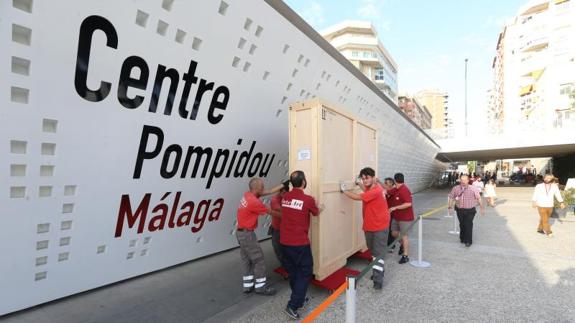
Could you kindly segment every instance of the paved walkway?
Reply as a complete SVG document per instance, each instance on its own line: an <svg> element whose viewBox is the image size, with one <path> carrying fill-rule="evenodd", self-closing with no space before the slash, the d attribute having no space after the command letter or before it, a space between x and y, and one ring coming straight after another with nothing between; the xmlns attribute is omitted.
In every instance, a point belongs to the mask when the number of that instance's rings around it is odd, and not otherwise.
<svg viewBox="0 0 575 323"><path fill-rule="evenodd" d="M539 216L530 206L531 187L506 187L498 190L499 198L496 208L488 208L486 216L475 219L474 244L468 249L459 243L458 237L447 233L453 226L452 220L444 217L445 211L424 220L424 260L431 262L432 268L422 269L397 264L398 255L390 255L386 260L386 273L383 291L379 292L371 289L371 281L366 280L359 282L357 322L473 322L575 322L575 216L571 215L561 222L557 221L553 224L555 238L548 238L535 232ZM287 290L274 299L238 319L237 322L285 322L287 317L280 312L290 296ZM419 214L446 201L445 192L429 191L415 196L416 208ZM345 322L345 299L343 295L316 321L321 322ZM313 298L312 307L316 307L328 294L312 288L310 293ZM363 268L367 262L349 261L349 266L358 269Z"/></svg>
<svg viewBox="0 0 575 323"><path fill-rule="evenodd" d="M397 264L398 255L389 255L386 260L386 274L383 291L377 292L372 289L369 281L360 281L358 293L358 322L483 321L532 321L575 322L575 216L570 216L561 222L556 221L553 226L556 236L550 239L535 232L538 217L528 201L533 188L517 187L505 187L498 190L500 198L496 207L475 221L474 245L468 250L458 242L458 238L447 233L453 226L452 219L444 218L445 212L437 213L424 221L424 259L432 263L432 268L422 269ZM289 296L289 286L274 274L272 283L280 292L274 297L241 294L239 283L239 251L235 249L172 268L0 318L1 322L67 323L74 322L285 322L287 318L282 312ZM446 202L446 191L427 191L415 195L416 212L422 213ZM318 318L319 322L343 322L345 318L343 296ZM308 312L330 294L313 287L308 291L312 299ZM270 243L266 241L263 245L269 270L277 266ZM348 265L359 270L368 263L360 260L350 260Z"/></svg>

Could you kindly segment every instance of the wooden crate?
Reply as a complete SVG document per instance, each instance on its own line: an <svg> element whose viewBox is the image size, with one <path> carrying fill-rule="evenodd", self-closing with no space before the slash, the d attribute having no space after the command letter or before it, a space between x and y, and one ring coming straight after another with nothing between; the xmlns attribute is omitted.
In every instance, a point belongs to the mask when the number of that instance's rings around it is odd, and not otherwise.
<svg viewBox="0 0 575 323"><path fill-rule="evenodd" d="M351 200L339 192L339 181L345 181L350 188L362 167L377 169L377 132L376 128L322 100L316 98L303 102L296 102L290 106L289 120L290 156L290 171L301 170L305 172L308 183L306 193L312 195L318 203L325 205L325 209L319 217L312 217L310 228L310 238L314 260L314 272L316 279L321 280L345 265L348 257L358 251L367 249L362 228L362 209L361 202Z"/></svg>

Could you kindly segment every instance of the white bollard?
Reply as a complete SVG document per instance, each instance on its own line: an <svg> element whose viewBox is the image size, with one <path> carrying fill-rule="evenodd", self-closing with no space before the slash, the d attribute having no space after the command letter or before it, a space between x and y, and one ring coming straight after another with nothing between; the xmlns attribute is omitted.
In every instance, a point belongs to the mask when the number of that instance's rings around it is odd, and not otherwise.
<svg viewBox="0 0 575 323"><path fill-rule="evenodd" d="M453 230L451 230L450 229L449 234L458 235L460 234L459 227L459 223L457 215L453 216L454 220L454 226ZM448 210L449 212L449 209ZM454 211L455 213L455 210Z"/></svg>
<svg viewBox="0 0 575 323"><path fill-rule="evenodd" d="M413 266L419 268L426 268L431 266L432 265L428 262L422 260L423 238L423 218L420 214L419 218L418 231L418 260L412 261L409 263Z"/></svg>
<svg viewBox="0 0 575 323"><path fill-rule="evenodd" d="M446 211L446 215L443 216L446 218L451 218L454 216L450 214L449 209L448 207ZM447 200L447 205L449 206L450 199L448 195Z"/></svg>
<svg viewBox="0 0 575 323"><path fill-rule="evenodd" d="M355 323L356 313L356 278L352 276L347 277L348 284L346 292L346 323Z"/></svg>

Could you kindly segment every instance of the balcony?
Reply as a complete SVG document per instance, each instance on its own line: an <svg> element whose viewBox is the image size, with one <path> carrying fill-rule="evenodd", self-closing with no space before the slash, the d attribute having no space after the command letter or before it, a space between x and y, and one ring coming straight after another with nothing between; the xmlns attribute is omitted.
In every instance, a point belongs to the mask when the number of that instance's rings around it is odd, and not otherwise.
<svg viewBox="0 0 575 323"><path fill-rule="evenodd" d="M521 51L525 53L532 52L537 52L546 49L548 46L548 37L546 36L541 36L539 37L529 37L529 39L525 42L521 48Z"/></svg>

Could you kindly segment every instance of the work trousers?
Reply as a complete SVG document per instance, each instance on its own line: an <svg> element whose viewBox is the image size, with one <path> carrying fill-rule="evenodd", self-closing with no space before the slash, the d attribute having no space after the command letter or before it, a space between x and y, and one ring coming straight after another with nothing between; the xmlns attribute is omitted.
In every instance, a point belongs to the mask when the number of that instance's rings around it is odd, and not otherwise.
<svg viewBox="0 0 575 323"><path fill-rule="evenodd" d="M313 273L313 259L310 245L296 246L292 246L282 245L282 252L283 264L289 276L289 282L292 293L288 305L291 309L296 310L302 307L304 303L309 283Z"/></svg>
<svg viewBox="0 0 575 323"><path fill-rule="evenodd" d="M245 290L254 287L258 290L265 288L266 282L266 271L263 252L257 239L255 232L251 231L243 231L237 230L236 235L240 248L241 262L243 273L243 286Z"/></svg>
<svg viewBox="0 0 575 323"><path fill-rule="evenodd" d="M282 251L280 241L280 231L279 229L275 229L272 227L270 227L270 231L272 239L271 239L274 252L278 260L283 267Z"/></svg>
<svg viewBox="0 0 575 323"><path fill-rule="evenodd" d="M373 273L372 278L374 282L381 283L383 282L384 272L384 262L383 258L388 237L389 229L377 231L365 231L365 237L367 246L370 252L373 257L382 257L372 267Z"/></svg>
<svg viewBox="0 0 575 323"><path fill-rule="evenodd" d="M473 228L473 222L476 212L476 208L455 208L459 222L460 228L460 242L468 244L472 244Z"/></svg>

